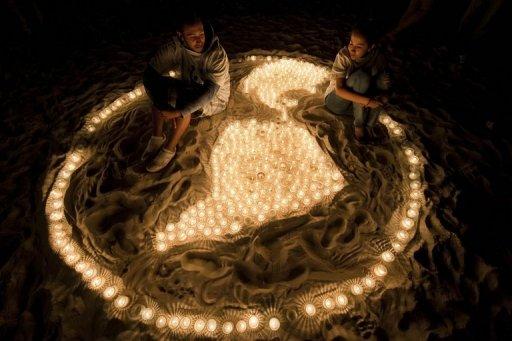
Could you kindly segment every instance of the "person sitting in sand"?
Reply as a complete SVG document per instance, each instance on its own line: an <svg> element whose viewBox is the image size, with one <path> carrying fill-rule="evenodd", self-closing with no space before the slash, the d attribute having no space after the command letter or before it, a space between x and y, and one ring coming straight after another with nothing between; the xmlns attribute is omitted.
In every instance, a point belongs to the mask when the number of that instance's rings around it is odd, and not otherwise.
<svg viewBox="0 0 512 341"><path fill-rule="evenodd" d="M218 113L226 108L230 93L229 62L225 51L210 25L203 24L203 20L197 14L189 14L181 21L173 41L161 47L151 59L144 73L143 82L147 93L152 102L152 114L153 122L152 135L142 155L142 160L150 160L146 167L148 172L157 172L165 167L175 155L178 142L190 124L191 116L198 117L209 116ZM163 130L165 121L172 121L174 126L172 136L167 140Z"/></svg>
<svg viewBox="0 0 512 341"><path fill-rule="evenodd" d="M385 70L386 63L375 42L377 36L369 23L355 25L351 30L350 43L339 51L333 63L330 83L326 91L325 103L328 109L337 115L354 114L354 133L357 140L361 141L365 136L367 128L371 128L387 100L385 93L389 88L390 82L389 76Z"/></svg>

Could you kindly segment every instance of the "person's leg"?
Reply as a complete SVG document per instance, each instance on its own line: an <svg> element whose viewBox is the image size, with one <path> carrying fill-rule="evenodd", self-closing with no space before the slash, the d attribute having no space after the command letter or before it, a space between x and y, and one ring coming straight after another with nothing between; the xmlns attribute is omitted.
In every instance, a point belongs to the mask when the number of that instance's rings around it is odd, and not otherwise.
<svg viewBox="0 0 512 341"><path fill-rule="evenodd" d="M374 108L369 110L368 113L367 123L367 127L372 128L375 124L376 121L382 110L382 108L378 107L380 108Z"/></svg>
<svg viewBox="0 0 512 341"><path fill-rule="evenodd" d="M356 127L364 127L366 122L367 114L367 110L362 105L354 103L353 105L354 125Z"/></svg>
<svg viewBox="0 0 512 341"><path fill-rule="evenodd" d="M347 82L347 86L353 91L360 94L365 94L368 90L370 86L371 77L367 73L362 70L357 70L348 77ZM360 104L355 103L353 104L354 126L354 132L356 139L360 140L364 137L365 133L365 127L367 119L368 114L368 110Z"/></svg>
<svg viewBox="0 0 512 341"><path fill-rule="evenodd" d="M143 83L147 93L153 104L151 109L152 121L152 134L141 157L142 160L144 161L156 153L161 148L165 141L165 136L163 129L165 120L161 113L165 110L168 110L174 108L170 105L170 101L174 100L170 94L175 93L175 88L177 83L173 80L162 76L150 66L145 71L143 77Z"/></svg>
<svg viewBox="0 0 512 341"><path fill-rule="evenodd" d="M375 81L375 92L373 92L377 95L381 95L381 101L386 104L388 100L386 94L390 87L390 77L386 72L381 72L377 77ZM371 128L373 127L379 115L382 111L382 107L378 107L380 108L368 109L367 127Z"/></svg>
<svg viewBox="0 0 512 341"><path fill-rule="evenodd" d="M177 103L178 107L182 107L186 103L190 103L197 100L200 95L205 92L204 85L194 84L196 83L190 84L176 83L175 92L177 96ZM176 119L175 124L173 131L172 136L167 142L165 148L169 150L174 150L176 147L180 139L188 128L190 124L192 113L182 118Z"/></svg>
<svg viewBox="0 0 512 341"><path fill-rule="evenodd" d="M350 108L352 104L352 102L344 99L340 97L333 91L332 92L328 94L325 98L325 104L328 109L332 112L337 115L343 115L350 114Z"/></svg>
<svg viewBox="0 0 512 341"><path fill-rule="evenodd" d="M154 105L152 108L152 118L153 126L152 135L158 137L162 137L163 135L163 128L165 120L164 120L162 116L162 112L157 108Z"/></svg>
<svg viewBox="0 0 512 341"><path fill-rule="evenodd" d="M171 138L167 140L164 148L161 148L159 152L146 167L147 171L152 172L157 172L164 168L174 157L176 153L176 146L190 124L191 114L181 118L176 119L177 122L173 130ZM168 87L169 95L171 92L177 96L175 99L177 108L181 108L184 103L188 103L191 99L191 96L195 96L197 94L195 86L189 86L180 82L174 82L174 84L169 84L174 86L174 88ZM170 94L168 97L172 97Z"/></svg>
<svg viewBox="0 0 512 341"><path fill-rule="evenodd" d="M152 135L155 137L163 137L163 130L164 120L160 111L171 108L168 103L170 88L174 87L174 83L167 80L167 77L162 76L150 66L148 66L143 75L143 83L147 93L153 104L151 111L152 117Z"/></svg>
<svg viewBox="0 0 512 341"><path fill-rule="evenodd" d="M169 150L170 151L174 151L179 141L189 126L190 124L191 119L191 115L189 114L182 118L177 119L177 123L175 128L173 131L172 136L168 141L165 147L165 149Z"/></svg>
<svg viewBox="0 0 512 341"><path fill-rule="evenodd" d="M149 140L144 151L141 156L141 160L144 161L157 152L161 148L165 141L165 136L163 132L164 119L162 118L161 111L157 108L154 105L151 110L152 112L153 127L152 128L152 135Z"/></svg>
<svg viewBox="0 0 512 341"><path fill-rule="evenodd" d="M354 123L354 134L357 140L361 140L365 135L365 125L367 113L367 110L362 105L354 103L353 107Z"/></svg>
<svg viewBox="0 0 512 341"><path fill-rule="evenodd" d="M146 170L150 172L157 172L164 168L174 157L176 153L176 147L179 141L189 126L191 119L191 113L183 118L177 119L177 123L173 131L172 136L167 142L164 148L161 148L159 152L146 167Z"/></svg>

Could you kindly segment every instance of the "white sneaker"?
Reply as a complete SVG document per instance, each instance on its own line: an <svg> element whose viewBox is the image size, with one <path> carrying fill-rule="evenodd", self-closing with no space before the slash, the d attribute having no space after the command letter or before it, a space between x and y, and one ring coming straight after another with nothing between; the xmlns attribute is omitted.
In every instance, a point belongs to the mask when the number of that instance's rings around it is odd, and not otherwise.
<svg viewBox="0 0 512 341"><path fill-rule="evenodd" d="M168 150L164 148L163 147L160 151L146 167L147 172L157 172L164 168L172 159L175 156L176 152L176 148L173 150Z"/></svg>
<svg viewBox="0 0 512 341"><path fill-rule="evenodd" d="M144 161L153 154L160 149L163 144L164 143L166 138L164 134L163 136L160 137L156 136L151 136L151 137L141 157L141 160Z"/></svg>

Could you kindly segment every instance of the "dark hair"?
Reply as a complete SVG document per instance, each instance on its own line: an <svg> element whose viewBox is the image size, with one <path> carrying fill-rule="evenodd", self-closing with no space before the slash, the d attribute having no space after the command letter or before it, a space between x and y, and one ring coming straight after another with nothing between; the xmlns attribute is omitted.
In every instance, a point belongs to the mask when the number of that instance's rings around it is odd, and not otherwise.
<svg viewBox="0 0 512 341"><path fill-rule="evenodd" d="M177 25L176 28L178 31L182 31L184 26L187 26L195 24L199 22L203 22L202 18L197 12L193 11L188 12L184 11L183 11L177 21Z"/></svg>
<svg viewBox="0 0 512 341"><path fill-rule="evenodd" d="M362 21L357 23L353 26L351 30L351 34L356 34L366 39L370 46L371 45L375 43L376 43L378 37L376 32L377 32L375 25L370 21Z"/></svg>

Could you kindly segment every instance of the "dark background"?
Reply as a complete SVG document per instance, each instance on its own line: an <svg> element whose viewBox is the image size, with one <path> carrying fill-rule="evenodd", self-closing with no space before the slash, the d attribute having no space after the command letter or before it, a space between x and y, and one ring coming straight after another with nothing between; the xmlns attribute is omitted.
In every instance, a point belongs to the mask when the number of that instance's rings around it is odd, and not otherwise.
<svg viewBox="0 0 512 341"><path fill-rule="evenodd" d="M84 1L73 0L69 1L25 1L7 0L0 5L0 21L3 26L0 35L2 42L2 87L7 92L22 79L37 77L32 72L39 74L52 71L56 66L75 61L91 49L100 50L105 47L117 45L124 47L137 40L168 34L174 30L175 19L183 9L191 7L188 1L125 0L103 1L96 0ZM480 113L486 111L493 121L507 120L504 124L510 123L506 110L511 68L508 56L507 33L510 5L507 1L497 13L484 33L477 39L469 38L467 34L457 32L460 19L468 4L468 0L435 1L432 10L422 21L400 35L396 45L400 47L419 46L427 51L433 47L448 46L455 60L459 54L466 54L466 64L477 69L480 77L486 87L486 98L482 100ZM268 18L295 15L333 19L346 18L353 22L361 18L373 18L382 32L387 32L396 25L408 4L408 0L386 1L365 0L359 1L350 0L276 1L267 0L253 1L221 1L193 2L194 6L214 23L216 29L222 31L222 25L217 22L218 18L235 18L259 14ZM499 123L497 129L506 134ZM266 48L263 40L261 48Z"/></svg>

